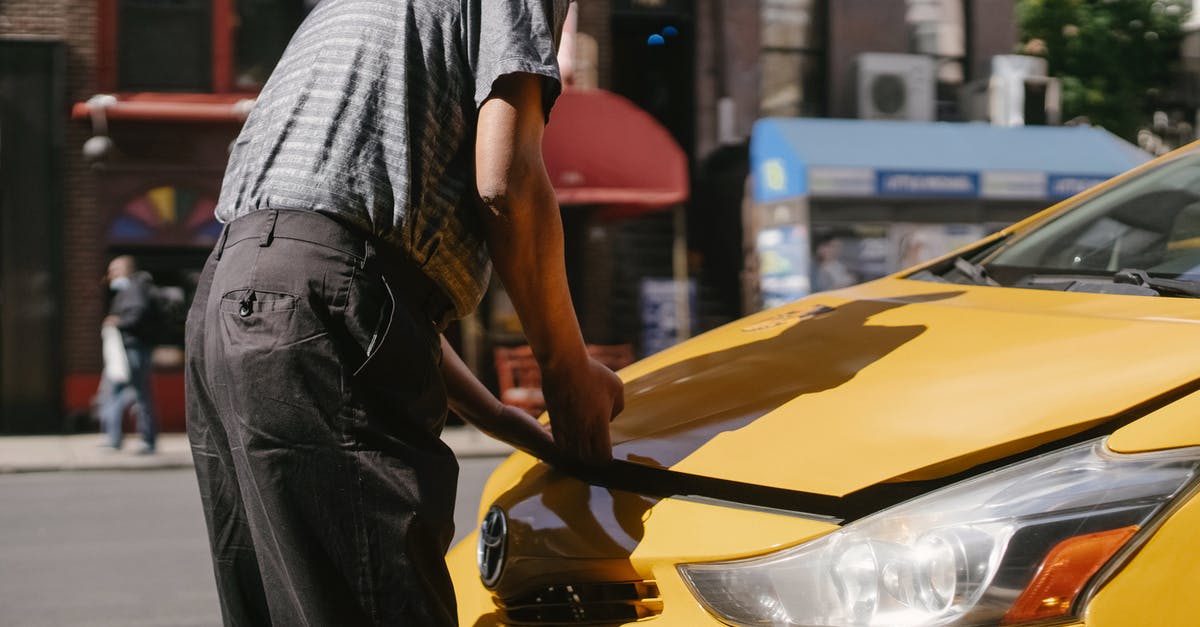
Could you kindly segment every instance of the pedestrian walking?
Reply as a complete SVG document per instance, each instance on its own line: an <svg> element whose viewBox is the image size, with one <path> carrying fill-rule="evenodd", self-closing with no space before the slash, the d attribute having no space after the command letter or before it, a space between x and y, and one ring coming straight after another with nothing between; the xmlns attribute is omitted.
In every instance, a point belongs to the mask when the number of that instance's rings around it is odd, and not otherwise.
<svg viewBox="0 0 1200 627"><path fill-rule="evenodd" d="M150 388L151 354L154 346L152 334L156 312L150 298L150 276L138 270L132 256L123 255L112 259L107 269L106 279L111 293L109 312L102 322L102 337L107 333L105 352L106 365L99 390L98 412L101 425L106 435L104 446L116 450L122 448L124 415L128 409L133 409L143 444L135 453L144 455L156 453L158 423Z"/></svg>
<svg viewBox="0 0 1200 627"><path fill-rule="evenodd" d="M481 429L539 455L561 455L587 464L611 459L608 423L622 408L622 382L586 352L567 287L560 213L540 154L543 127L561 87L555 55L568 0L329 0L317 4L298 30L266 85L232 150L216 212L226 225L202 275L187 324L187 420L213 556L224 621L229 625L455 625L455 600L444 558L451 539L457 462L439 438L448 406ZM517 408L503 405L478 382L440 334L447 324L477 307L493 265L509 292L542 369L551 431Z"/></svg>

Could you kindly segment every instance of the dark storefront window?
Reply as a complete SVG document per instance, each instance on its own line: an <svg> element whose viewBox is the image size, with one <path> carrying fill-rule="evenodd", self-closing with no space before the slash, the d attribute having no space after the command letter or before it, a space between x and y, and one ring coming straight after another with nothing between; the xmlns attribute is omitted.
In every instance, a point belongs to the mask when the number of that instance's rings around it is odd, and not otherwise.
<svg viewBox="0 0 1200 627"><path fill-rule="evenodd" d="M233 76L235 90L259 90L280 58L293 33L312 6L316 4L315 0L237 0L236 11L234 58L235 67Z"/></svg>
<svg viewBox="0 0 1200 627"><path fill-rule="evenodd" d="M824 0L761 0L762 81L760 111L764 117L816 117L824 114L825 17Z"/></svg>
<svg viewBox="0 0 1200 627"><path fill-rule="evenodd" d="M259 90L275 66L295 30L318 0L115 0L115 14L103 18L116 21L111 28L102 29L115 37L115 89L123 91L212 92L251 92Z"/></svg>
<svg viewBox="0 0 1200 627"><path fill-rule="evenodd" d="M118 77L120 88L124 90L209 91L212 85L212 2L208 0L121 0L119 4L118 29L119 36L118 57Z"/></svg>

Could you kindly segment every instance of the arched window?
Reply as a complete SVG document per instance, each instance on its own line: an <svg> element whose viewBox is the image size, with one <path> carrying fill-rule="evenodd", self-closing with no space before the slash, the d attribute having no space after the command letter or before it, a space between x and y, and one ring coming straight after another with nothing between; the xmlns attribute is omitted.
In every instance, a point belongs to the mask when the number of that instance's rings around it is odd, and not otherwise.
<svg viewBox="0 0 1200 627"><path fill-rule="evenodd" d="M214 217L215 200L210 196L187 187L171 185L164 185L150 189L128 201L110 225L108 236L110 244L116 244L212 247L220 233L221 226Z"/></svg>

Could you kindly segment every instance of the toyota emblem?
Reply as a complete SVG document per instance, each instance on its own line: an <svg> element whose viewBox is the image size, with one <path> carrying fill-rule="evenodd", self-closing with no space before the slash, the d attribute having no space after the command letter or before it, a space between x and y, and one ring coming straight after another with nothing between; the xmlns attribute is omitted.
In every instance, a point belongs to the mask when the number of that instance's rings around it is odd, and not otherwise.
<svg viewBox="0 0 1200 627"><path fill-rule="evenodd" d="M483 584L489 588L495 585L498 581L503 569L506 556L507 534L507 521L503 510L497 506L492 506L486 514L480 527L477 551L477 562Z"/></svg>

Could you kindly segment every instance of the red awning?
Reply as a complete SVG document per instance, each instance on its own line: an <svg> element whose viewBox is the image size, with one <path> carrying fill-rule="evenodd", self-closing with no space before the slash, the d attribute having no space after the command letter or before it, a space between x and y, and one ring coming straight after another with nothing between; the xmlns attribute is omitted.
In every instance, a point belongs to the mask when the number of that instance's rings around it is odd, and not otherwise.
<svg viewBox="0 0 1200 627"><path fill-rule="evenodd" d="M123 120L153 122L208 122L242 124L253 105L253 94L192 94L136 93L118 95L112 105L104 107L106 120ZM92 106L89 101L74 103L71 116L76 119L87 119L92 113Z"/></svg>
<svg viewBox="0 0 1200 627"><path fill-rule="evenodd" d="M684 201L688 196L689 184L686 155L667 130L646 112L621 96L600 89L582 90L569 89L562 94L553 108L543 141L544 159L560 205L613 205L622 216L666 208Z"/></svg>

